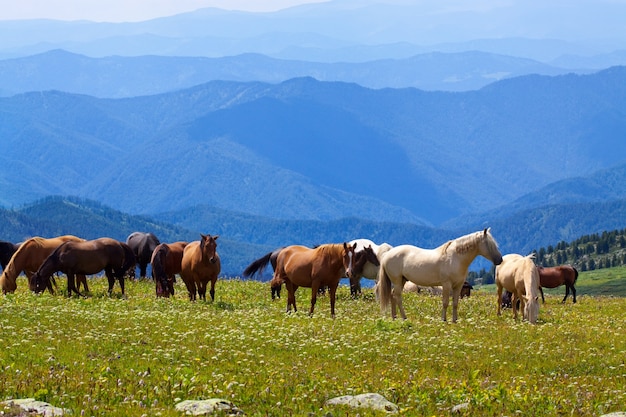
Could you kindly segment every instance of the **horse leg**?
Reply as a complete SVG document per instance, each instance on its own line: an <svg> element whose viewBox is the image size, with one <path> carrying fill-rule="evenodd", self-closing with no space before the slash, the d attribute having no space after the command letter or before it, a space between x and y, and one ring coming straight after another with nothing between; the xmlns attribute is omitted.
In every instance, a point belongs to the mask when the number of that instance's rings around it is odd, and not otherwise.
<svg viewBox="0 0 626 417"><path fill-rule="evenodd" d="M216 278L211 280L210 296L212 301L214 301L215 295L215 285L217 280L217 276Z"/></svg>
<svg viewBox="0 0 626 417"><path fill-rule="evenodd" d="M518 300L517 292L513 292L511 298L513 314L514 314L514 319L517 320L518 318L518 304L519 298Z"/></svg>
<svg viewBox="0 0 626 417"><path fill-rule="evenodd" d="M335 316L335 305L336 295L337 285L331 285L329 288L330 296L331 316L334 320Z"/></svg>
<svg viewBox="0 0 626 417"><path fill-rule="evenodd" d="M567 298L569 295L570 290L569 285L566 284L565 287L566 287L566 291L565 296L562 301L563 305L565 303Z"/></svg>
<svg viewBox="0 0 626 417"><path fill-rule="evenodd" d="M453 313L453 317L452 322L456 324L458 317L458 306L460 297L461 289L462 291L462 286L461 286L457 289L453 289L453 295L452 293L453 301L452 299L453 305L452 303Z"/></svg>
<svg viewBox="0 0 626 417"><path fill-rule="evenodd" d="M449 304L450 294L451 290L452 290L451 286L448 282L447 284L442 286L442 321L447 321L447 309ZM453 316L453 322L454 320L454 314Z"/></svg>
<svg viewBox="0 0 626 417"><path fill-rule="evenodd" d="M295 300L295 292L297 288L297 286L296 286L289 281L285 281L285 285L288 292L287 304L287 308L286 312L289 313L291 310L291 306L293 306L294 310L294 312L297 311Z"/></svg>
<svg viewBox="0 0 626 417"><path fill-rule="evenodd" d="M497 291L497 315L500 316L501 316L502 299L502 295L503 289L501 286L498 286Z"/></svg>
<svg viewBox="0 0 626 417"><path fill-rule="evenodd" d="M571 289L573 298L573 303L576 303L576 290L573 284L570 285Z"/></svg>
<svg viewBox="0 0 626 417"><path fill-rule="evenodd" d="M145 278L146 276L147 264L145 263L141 263L140 266L140 278Z"/></svg>
<svg viewBox="0 0 626 417"><path fill-rule="evenodd" d="M405 311L403 307L402 300L402 290L403 290L402 286L395 286L394 284L394 287L392 291L392 317L395 318L394 304L394 300L400 312L400 314L403 320L406 320L406 316Z"/></svg>
<svg viewBox="0 0 626 417"><path fill-rule="evenodd" d="M184 280L183 280L187 288L188 292L189 299L190 301L194 301L195 299L195 295L196 291L194 279L192 276L191 278Z"/></svg>
<svg viewBox="0 0 626 417"><path fill-rule="evenodd" d="M200 282L197 282L197 287L198 295L201 300L206 301L206 283L202 281L198 281Z"/></svg>
<svg viewBox="0 0 626 417"><path fill-rule="evenodd" d="M541 295L543 305L544 304L545 304L544 292L543 291L541 286L539 286L539 290Z"/></svg>
<svg viewBox="0 0 626 417"><path fill-rule="evenodd" d="M67 276L67 290L68 292L66 296L71 297L73 291L79 295L80 297L81 295L76 287L75 280L75 275L72 273L68 273Z"/></svg>
<svg viewBox="0 0 626 417"><path fill-rule="evenodd" d="M313 280L312 282L311 289L312 293L311 298L311 304L310 309L309 316L313 316L314 308L316 303L317 295L319 291L321 285L319 280Z"/></svg>
<svg viewBox="0 0 626 417"><path fill-rule="evenodd" d="M79 290L82 282L84 293L89 293L89 290L86 276L84 274L81 274L77 275L77 277L78 282L77 283L77 287Z"/></svg>

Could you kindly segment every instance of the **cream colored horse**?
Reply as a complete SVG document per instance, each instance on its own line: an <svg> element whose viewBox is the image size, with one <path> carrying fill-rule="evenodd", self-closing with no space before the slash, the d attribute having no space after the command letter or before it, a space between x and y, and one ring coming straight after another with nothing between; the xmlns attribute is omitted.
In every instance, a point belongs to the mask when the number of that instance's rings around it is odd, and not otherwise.
<svg viewBox="0 0 626 417"><path fill-rule="evenodd" d="M456 323L458 316L458 304L462 287L471 263L479 254L497 265L501 263L502 257L497 245L488 228L484 230L463 236L447 242L435 249L424 249L409 245L403 245L395 247L389 250L382 259L379 274L379 284L377 290L383 312L391 302L391 312L392 318L396 318L396 307L400 309L401 317L406 320L406 316L402 303L402 292L404 284L407 280L422 286L442 286L442 319L446 321L450 294L453 299L453 316L452 321Z"/></svg>
<svg viewBox="0 0 626 417"><path fill-rule="evenodd" d="M533 260L535 254L524 256L517 254L508 254L503 257L502 263L496 267L496 280L498 299L498 304L497 313L501 315L502 296L503 288L512 293L512 307L515 319L518 317L517 304L517 300L520 300L524 319L527 319L530 323L535 324L539 313L538 293L540 285L539 274Z"/></svg>

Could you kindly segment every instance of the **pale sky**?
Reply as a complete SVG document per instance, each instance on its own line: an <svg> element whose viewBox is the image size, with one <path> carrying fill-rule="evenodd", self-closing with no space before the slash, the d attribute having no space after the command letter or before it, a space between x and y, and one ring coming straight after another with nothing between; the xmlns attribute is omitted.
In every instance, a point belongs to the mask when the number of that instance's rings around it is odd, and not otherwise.
<svg viewBox="0 0 626 417"><path fill-rule="evenodd" d="M191 11L206 7L215 7L230 10L237 10L261 12L266 11L274 11L301 4L323 2L329 0L0 0L0 20L29 19L44 18L62 20L89 20L101 22L139 21Z"/></svg>

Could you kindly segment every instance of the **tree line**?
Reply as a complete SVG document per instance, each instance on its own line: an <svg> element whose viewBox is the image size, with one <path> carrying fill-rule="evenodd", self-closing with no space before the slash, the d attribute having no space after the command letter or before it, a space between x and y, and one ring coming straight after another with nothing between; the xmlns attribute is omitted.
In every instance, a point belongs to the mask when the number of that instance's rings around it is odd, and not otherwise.
<svg viewBox="0 0 626 417"><path fill-rule="evenodd" d="M537 265L550 267L569 263L581 272L626 265L626 229L622 229L584 235L570 242L561 241L554 245L549 245L532 251L535 255L535 261ZM474 285L481 278L483 284L490 284L495 282L495 267L491 267L490 271L484 268L477 272L469 271L467 281Z"/></svg>

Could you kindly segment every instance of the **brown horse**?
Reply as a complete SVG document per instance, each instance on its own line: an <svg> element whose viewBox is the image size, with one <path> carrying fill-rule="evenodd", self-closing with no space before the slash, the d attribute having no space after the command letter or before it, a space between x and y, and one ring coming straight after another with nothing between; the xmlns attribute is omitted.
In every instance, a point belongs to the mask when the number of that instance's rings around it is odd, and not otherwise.
<svg viewBox="0 0 626 417"><path fill-rule="evenodd" d="M573 303L576 303L576 290L574 285L576 282L578 277L578 273L577 269L569 265L561 265L563 266L549 267L544 267L538 266L537 268L539 273L540 283L540 289L542 300L545 304L545 300L542 288L555 288L565 284L566 288L565 296L561 303L565 303L571 289L573 299Z"/></svg>
<svg viewBox="0 0 626 417"><path fill-rule="evenodd" d="M218 235L214 236L201 234L201 240L189 243L184 249L180 275L188 290L190 301L196 301L196 293L199 295L200 299L206 301L206 290L209 280L211 283L210 295L213 302L215 294L215 284L221 269L221 264L219 256L216 250Z"/></svg>
<svg viewBox="0 0 626 417"><path fill-rule="evenodd" d="M291 305L296 312L295 292L300 286L312 289L311 304L309 315L313 314L319 287L328 286L330 295L331 316L335 318L335 302L336 290L340 280L346 273L348 277L352 276L352 271L356 245L349 245L345 242L341 244L324 244L312 249L297 245L289 246L281 250L278 256L276 268L270 285L278 285L284 282L288 291L287 312L291 312Z"/></svg>
<svg viewBox="0 0 626 417"><path fill-rule="evenodd" d="M70 235L66 235L48 239L40 237L34 237L29 239L22 243L18 250L16 250L0 277L0 287L5 294L14 292L17 289L16 280L22 270L28 278L30 291L35 291L35 284L32 277L49 255L61 244L68 241L73 241L77 242L85 240L74 236ZM85 291L88 292L87 281L84 275L78 275L79 285L82 283Z"/></svg>
<svg viewBox="0 0 626 417"><path fill-rule="evenodd" d="M157 297L165 297L174 296L174 291L175 275L181 273L181 266L184 249L189 242L180 241L168 244L162 243L157 246L154 250L151 257L152 271L152 277L155 283Z"/></svg>
<svg viewBox="0 0 626 417"><path fill-rule="evenodd" d="M88 275L97 273L104 270L109 282L108 292L111 296L116 277L119 281L122 294L124 296L124 275L129 268L135 265L135 257L131 248L126 244L110 238L101 238L83 242L70 241L66 242L57 247L46 259L41 266L33 276L37 292L43 292L47 288L53 293L50 283L53 279L52 275L56 272L61 272L67 274L68 286L68 298L73 292L82 295L75 286L75 275L80 274Z"/></svg>

